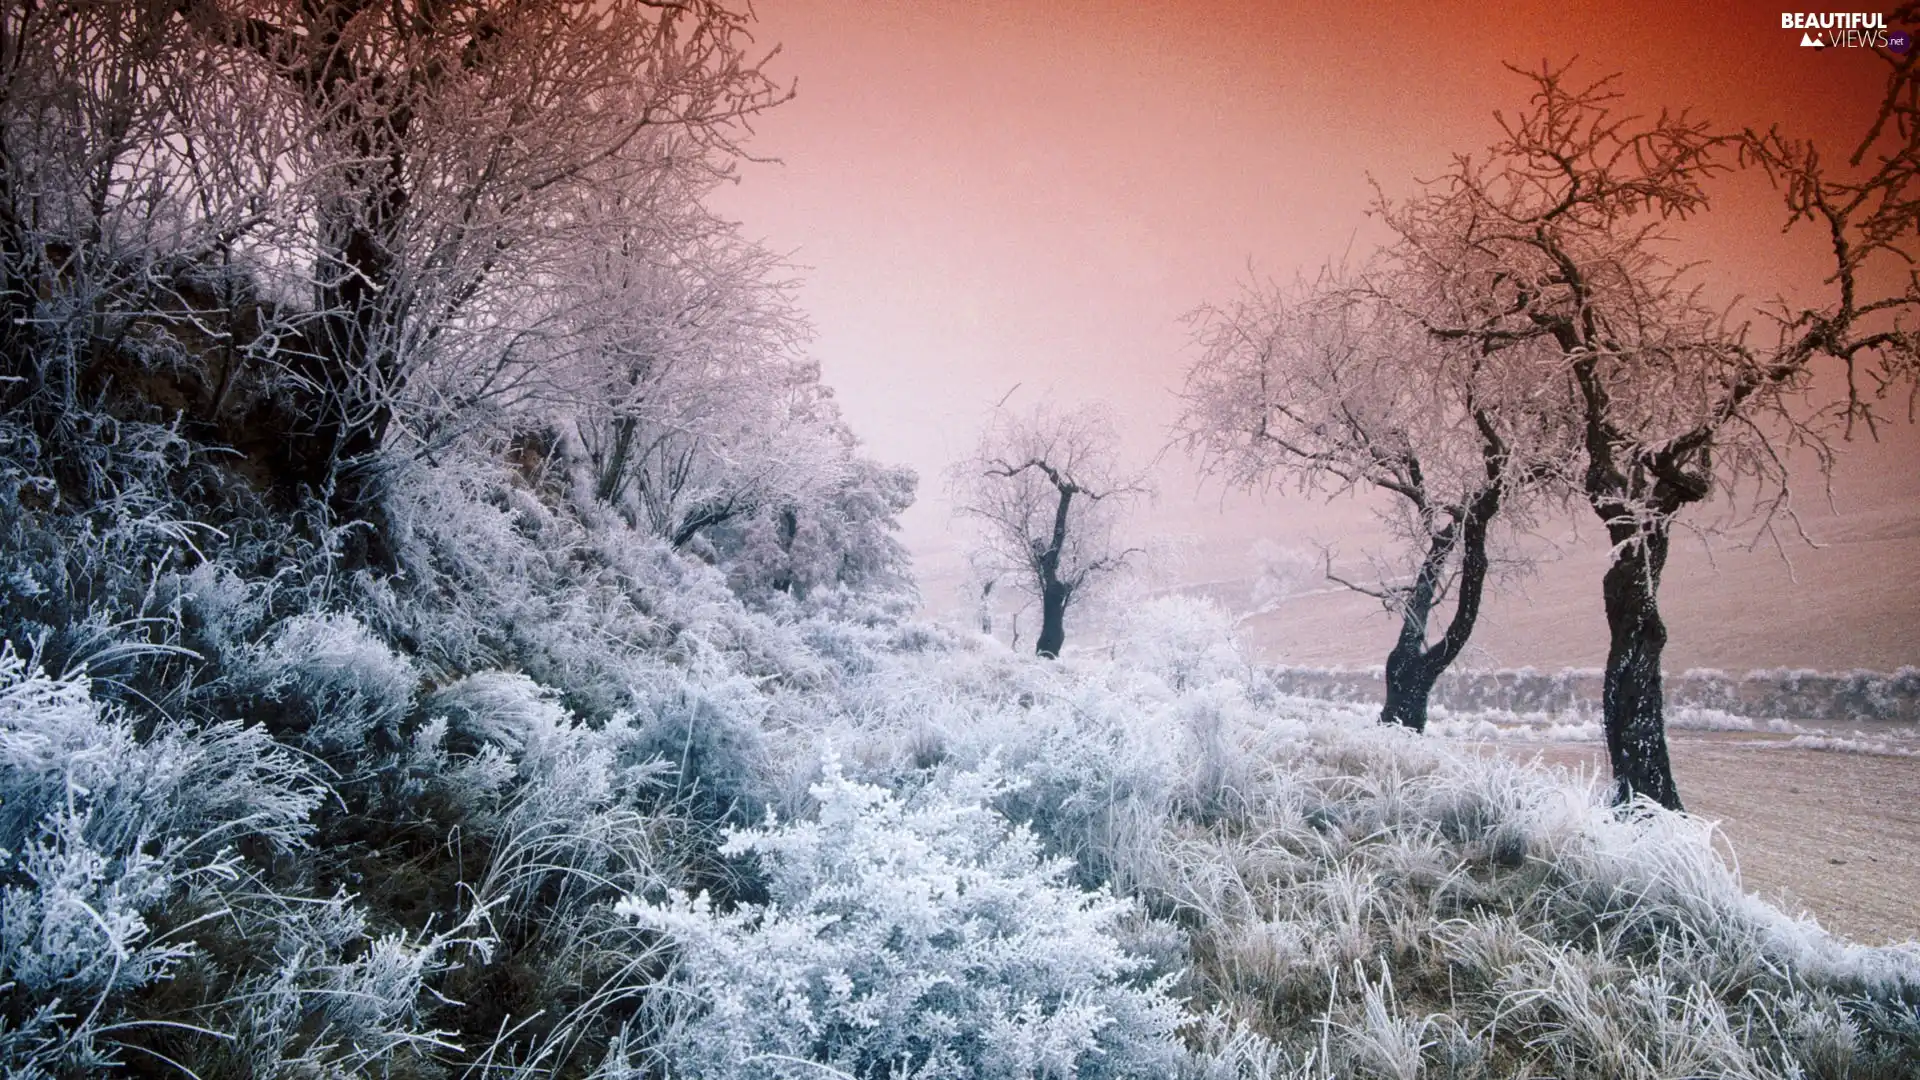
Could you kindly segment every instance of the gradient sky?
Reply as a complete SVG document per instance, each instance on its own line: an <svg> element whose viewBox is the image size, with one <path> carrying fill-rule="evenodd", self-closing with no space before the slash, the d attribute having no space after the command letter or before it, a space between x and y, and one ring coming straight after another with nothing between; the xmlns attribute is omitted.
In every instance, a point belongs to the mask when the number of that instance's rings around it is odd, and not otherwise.
<svg viewBox="0 0 1920 1080"><path fill-rule="evenodd" d="M1480 150L1496 133L1491 113L1524 106L1524 83L1501 66L1577 60L1588 74L1617 71L1634 107L1687 106L1722 125L1777 125L1840 150L1865 129L1884 79L1882 63L1864 51L1801 49L1774 4L1633 0L1569 11L1561 3L1177 2L1092 3L1086 0L761 0L757 39L781 50L769 68L797 85L797 98L760 121L751 149L780 163L749 165L716 204L805 269L801 301L817 326L816 354L850 421L875 456L920 470L923 500L908 516L907 538L934 579L954 562L942 471L969 447L991 405L1018 385L1014 400L1104 398L1122 415L1136 455L1161 448L1189 354L1180 316L1204 300L1227 298L1249 269L1285 278L1378 239L1365 214L1375 179L1390 196L1442 170L1454 152ZM1751 184L1731 192L1686 239L1686 256L1710 259L1715 286L1761 298L1811 287L1819 269L1817 241L1780 235L1776 197ZM1189 531L1230 556L1256 536L1301 537L1340 528L1354 508L1324 510L1293 500L1226 498L1212 488L1196 499L1183 460L1167 462L1154 528ZM1920 451L1905 432L1888 445L1861 450L1858 476L1841 487L1880 499L1920 497Z"/></svg>

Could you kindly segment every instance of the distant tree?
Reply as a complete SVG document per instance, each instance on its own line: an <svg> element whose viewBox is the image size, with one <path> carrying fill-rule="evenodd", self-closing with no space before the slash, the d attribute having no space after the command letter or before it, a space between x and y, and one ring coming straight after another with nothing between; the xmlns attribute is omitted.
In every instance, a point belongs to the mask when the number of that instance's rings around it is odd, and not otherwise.
<svg viewBox="0 0 1920 1080"><path fill-rule="evenodd" d="M610 242L586 250L566 271L575 286L557 338L566 348L553 411L588 457L592 498L622 513L629 524L683 549L713 529L739 524L768 506L808 504L837 485L847 451L844 427L814 364L802 351L810 330L793 303L785 265L762 248L740 241L732 229L695 206L671 215L650 214L627 226L609 225Z"/></svg>
<svg viewBox="0 0 1920 1080"><path fill-rule="evenodd" d="M1912 377L1917 341L1908 321L1920 299L1912 274L1920 212L1911 189L1920 157L1909 112L1878 128L1858 157L1870 164L1838 180L1809 145L1767 135L1720 133L1682 113L1649 119L1618 115L1611 80L1575 86L1563 68L1524 73L1534 86L1529 110L1501 121L1503 135L1484 157L1461 156L1447 174L1404 203L1381 208L1395 234L1399 272L1430 283L1404 308L1435 337L1490 354L1529 347L1540 359L1536 385L1557 392L1578 439L1571 491L1601 518L1613 549L1602 587L1611 637L1602 693L1606 733L1619 801L1639 796L1679 809L1664 733L1661 655L1668 635L1656 602L1675 520L1684 509L1736 488L1750 491L1763 529L1791 508L1783 453L1790 444L1810 445L1825 466L1836 421L1871 417L1877 394ZM1792 222L1813 221L1835 258L1832 299L1822 307L1778 311L1775 340L1757 344L1748 326L1706 306L1687 274L1657 253L1670 221L1706 210L1711 180L1750 161L1784 179ZM1839 409L1814 413L1804 403L1814 372L1824 361L1836 364L1849 389Z"/></svg>
<svg viewBox="0 0 1920 1080"><path fill-rule="evenodd" d="M1065 619L1071 605L1143 550L1121 543L1116 532L1123 504L1151 493L1145 471L1130 471L1120 464L1117 434L1105 409L1089 405L1063 412L1043 404L1024 416L1000 411L984 431L973 454L956 468L952 482L958 512L980 523L983 545L975 564L989 578L1001 577L1040 603L1042 623L1035 647L1038 655L1056 659L1065 641Z"/></svg>
<svg viewBox="0 0 1920 1080"><path fill-rule="evenodd" d="M1383 299L1417 284L1381 274L1365 286L1330 276L1296 288L1251 284L1227 307L1204 306L1191 316L1201 354L1188 373L1179 429L1208 472L1231 485L1254 489L1286 483L1330 495L1374 489L1392 498L1381 518L1412 559L1401 579L1374 587L1333 579L1380 600L1399 621L1399 633L1385 663L1386 696L1380 720L1423 730L1432 686L1467 644L1477 621L1490 569L1489 539L1497 514L1525 517L1541 494L1564 441L1558 416L1538 408L1528 380L1534 373L1506 351L1469 348L1433 336ZM1429 620L1452 593L1453 613L1437 640L1429 640Z"/></svg>

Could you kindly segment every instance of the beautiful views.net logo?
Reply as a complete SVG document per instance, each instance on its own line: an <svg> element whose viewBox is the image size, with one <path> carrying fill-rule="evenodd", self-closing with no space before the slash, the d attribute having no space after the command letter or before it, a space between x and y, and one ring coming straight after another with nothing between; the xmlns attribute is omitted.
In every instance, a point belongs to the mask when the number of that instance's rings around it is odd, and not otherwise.
<svg viewBox="0 0 1920 1080"><path fill-rule="evenodd" d="M1879 48L1903 55L1912 47L1912 36L1909 31L1888 29L1885 14L1873 12L1782 12L1781 28L1802 30L1801 46L1815 48Z"/></svg>

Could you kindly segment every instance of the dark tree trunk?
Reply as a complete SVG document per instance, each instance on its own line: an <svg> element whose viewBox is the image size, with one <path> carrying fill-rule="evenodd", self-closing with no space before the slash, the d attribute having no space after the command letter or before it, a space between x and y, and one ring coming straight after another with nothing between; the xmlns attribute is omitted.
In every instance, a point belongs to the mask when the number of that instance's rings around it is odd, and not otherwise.
<svg viewBox="0 0 1920 1080"><path fill-rule="evenodd" d="M1499 508L1500 494L1498 487L1482 491L1465 513L1433 536L1417 577L1402 606L1401 632L1385 664L1385 700L1379 721L1423 731L1426 724L1429 699L1433 686L1464 648L1476 624L1488 571L1487 542L1488 525ZM1427 625L1445 569L1457 543L1461 552L1460 582L1455 610L1441 639L1430 646L1426 642Z"/></svg>
<svg viewBox="0 0 1920 1080"><path fill-rule="evenodd" d="M1683 809L1672 774L1665 736L1661 663L1667 634L1657 606L1658 589L1668 554L1672 520L1681 509L1711 494L1712 465L1709 427L1653 451L1638 449L1613 425L1611 399L1594 354L1582 344L1599 336L1590 314L1578 332L1569 324L1554 331L1566 353L1579 356L1571 368L1585 403L1587 465L1583 485L1589 504L1607 528L1613 558L1603 578L1603 597L1609 628L1609 650L1603 681L1603 722L1614 782L1614 802L1621 805L1642 796L1669 810Z"/></svg>
<svg viewBox="0 0 1920 1080"><path fill-rule="evenodd" d="M312 445L325 476L323 488L333 509L343 520L373 520L382 476L377 460L392 421L392 397L401 387L399 364L394 352L395 328L403 317L393 296L396 234L408 204L396 151L392 151L383 170L364 175L349 174L349 183L366 190L359 205L347 213L361 217L345 227L345 238L323 255L317 270L316 302L321 313L316 384L323 388L324 399L317 403ZM395 144L404 137L404 125L384 134ZM373 139L361 142L365 152L378 150Z"/></svg>
<svg viewBox="0 0 1920 1080"><path fill-rule="evenodd" d="M1055 480L1058 498L1050 541L1044 546L1038 541L1034 542L1034 566L1040 587L1042 604L1042 627L1036 643L1036 655L1050 659L1057 658L1064 643L1064 617L1072 597L1073 586L1059 575L1060 563L1067 538L1071 502L1079 488Z"/></svg>
<svg viewBox="0 0 1920 1080"><path fill-rule="evenodd" d="M279 459L289 485L323 497L339 522L363 524L349 541L348 560L393 569L380 502L385 475L379 457L393 421L392 402L405 377L394 330L406 320L406 299L395 269L410 200L405 155L414 124L413 96L432 75L423 67L392 73L365 69L349 41L355 19L374 6L373 0L315 0L299 5L299 26L281 26L263 18L242 17L208 0L180 0L176 9L222 43L260 56L308 103L320 132L345 154L338 175L339 193L315 207L319 232L313 279L316 319L288 360L305 388L296 409L304 423L285 433Z"/></svg>
<svg viewBox="0 0 1920 1080"><path fill-rule="evenodd" d="M1064 618L1070 594L1064 586L1057 582L1051 582L1044 588L1042 598L1042 625L1036 644L1036 655L1048 658L1057 658L1064 642Z"/></svg>
<svg viewBox="0 0 1920 1080"><path fill-rule="evenodd" d="M638 425L637 417L620 416L613 421L610 444L600 465L601 471L596 488L597 500L612 505L626 486L628 462Z"/></svg>
<svg viewBox="0 0 1920 1080"><path fill-rule="evenodd" d="M1669 526L1664 518L1650 524L1614 523L1608 527L1616 554L1603 579L1603 593L1611 638L1603 685L1603 711L1606 739L1615 782L1614 801L1623 804L1641 795L1672 811L1683 809L1671 771L1664 729L1661 661L1667 633L1658 610L1657 594L1669 547Z"/></svg>
<svg viewBox="0 0 1920 1080"><path fill-rule="evenodd" d="M1386 669L1385 701L1380 717L1382 723L1397 724L1421 733L1426 725L1429 697L1441 671L1420 663L1418 656L1411 656L1396 648L1389 656Z"/></svg>
<svg viewBox="0 0 1920 1080"><path fill-rule="evenodd" d="M1430 692L1445 665L1429 663L1426 639L1428 621L1442 575L1458 537L1457 521L1433 536L1414 583L1402 599L1400 633L1384 664L1385 700L1380 717L1382 723L1397 724L1420 732L1425 729Z"/></svg>

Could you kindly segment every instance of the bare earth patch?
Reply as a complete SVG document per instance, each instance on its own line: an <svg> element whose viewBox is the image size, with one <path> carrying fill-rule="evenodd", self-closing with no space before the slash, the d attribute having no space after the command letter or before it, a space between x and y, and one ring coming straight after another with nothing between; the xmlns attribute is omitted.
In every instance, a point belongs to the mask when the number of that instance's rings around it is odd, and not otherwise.
<svg viewBox="0 0 1920 1080"><path fill-rule="evenodd" d="M1674 733L1670 747L1681 796L1690 812L1718 822L1748 888L1789 911L1811 913L1823 927L1865 944L1883 944L1920 939L1920 758L1791 748L1781 741L1747 733ZM1596 745L1500 743L1499 749L1516 757L1606 773L1605 748Z"/></svg>

